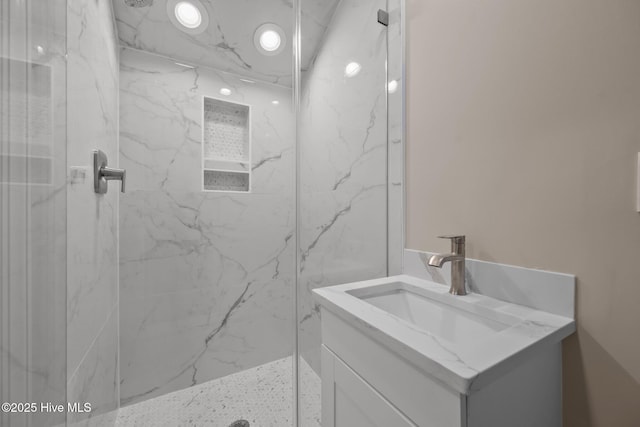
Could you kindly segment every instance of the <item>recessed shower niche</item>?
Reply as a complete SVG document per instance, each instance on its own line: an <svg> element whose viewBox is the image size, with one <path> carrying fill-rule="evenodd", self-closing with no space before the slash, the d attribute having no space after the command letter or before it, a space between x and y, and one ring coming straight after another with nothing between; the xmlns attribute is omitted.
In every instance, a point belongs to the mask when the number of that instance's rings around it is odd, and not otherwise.
<svg viewBox="0 0 640 427"><path fill-rule="evenodd" d="M204 96L203 101L203 136L202 140L203 160L203 191L250 192L251 178L251 142L250 119L250 107L247 105L230 102Z"/></svg>

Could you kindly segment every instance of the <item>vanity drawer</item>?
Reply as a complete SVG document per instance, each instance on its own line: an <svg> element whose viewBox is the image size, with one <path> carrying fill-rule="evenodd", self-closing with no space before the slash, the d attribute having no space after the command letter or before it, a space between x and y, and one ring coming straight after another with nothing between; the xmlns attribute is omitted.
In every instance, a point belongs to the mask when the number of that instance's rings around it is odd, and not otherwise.
<svg viewBox="0 0 640 427"><path fill-rule="evenodd" d="M410 420L345 364L334 354L324 346L322 346L322 427L418 427Z"/></svg>
<svg viewBox="0 0 640 427"><path fill-rule="evenodd" d="M429 377L399 356L365 335L328 310L322 309L322 337L324 345L369 385L416 425L423 427L466 427L466 398ZM323 371L323 388L325 375Z"/></svg>

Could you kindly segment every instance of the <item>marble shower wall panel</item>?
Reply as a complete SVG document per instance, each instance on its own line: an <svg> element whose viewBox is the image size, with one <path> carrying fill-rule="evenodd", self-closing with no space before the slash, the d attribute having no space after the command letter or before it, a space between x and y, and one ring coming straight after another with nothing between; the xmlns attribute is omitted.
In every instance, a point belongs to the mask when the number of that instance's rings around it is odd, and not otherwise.
<svg viewBox="0 0 640 427"><path fill-rule="evenodd" d="M247 83L232 75L203 67L185 68L168 59L125 47L121 52L120 159L128 174L128 191L121 199L120 223L121 231L120 269L121 379L122 404L128 404L204 382L291 355L292 351L292 304L294 245L293 165L294 123L290 89L265 83ZM249 194L202 192L201 172L202 104L204 96L251 106L252 146L252 188ZM232 90L232 95L225 97L218 93L223 86Z"/></svg>
<svg viewBox="0 0 640 427"><path fill-rule="evenodd" d="M167 0L155 0L151 7L135 8L128 7L123 1L114 1L121 45L167 56L183 62L198 64L241 75L287 86L292 84L292 67L291 56L285 53L274 56L265 56L257 50L254 44L254 33L259 26L265 23L275 23L285 31L285 52L289 52L291 48L294 16L292 0L234 0L202 1L210 20L208 27L203 33L196 35L189 35L177 29L168 18L167 7ZM339 0L322 0L314 2L313 10L308 10L303 13L302 20L306 28L303 51L304 69L308 64Z"/></svg>
<svg viewBox="0 0 640 427"><path fill-rule="evenodd" d="M299 290L299 336L302 356L315 370L319 370L320 341L319 311L310 294L313 288L383 276L387 274L387 125L385 89L386 29L377 22L377 10L385 7L385 1L343 0L338 6L315 60L303 81L300 120L300 231L301 252ZM350 78L345 76L345 66L354 60L362 66L360 73Z"/></svg>
<svg viewBox="0 0 640 427"><path fill-rule="evenodd" d="M69 402L91 403L92 407L91 417L81 413L69 413L67 420L69 426L113 426L118 415L117 406L119 401L118 388L119 377L118 354L118 306L115 305L106 322L75 373L71 378L68 385Z"/></svg>
<svg viewBox="0 0 640 427"><path fill-rule="evenodd" d="M70 172L68 190L68 244L67 325L67 366L68 398L70 402L89 402L94 405L89 415L68 417L71 424L90 425L106 425L114 420L106 414L118 408L118 329L117 324L118 302L118 183L111 183L107 194L95 194L93 186L92 150L99 149L107 154L110 166L118 167L118 48L111 2L106 0L69 0L67 19L68 59L68 133L67 156Z"/></svg>

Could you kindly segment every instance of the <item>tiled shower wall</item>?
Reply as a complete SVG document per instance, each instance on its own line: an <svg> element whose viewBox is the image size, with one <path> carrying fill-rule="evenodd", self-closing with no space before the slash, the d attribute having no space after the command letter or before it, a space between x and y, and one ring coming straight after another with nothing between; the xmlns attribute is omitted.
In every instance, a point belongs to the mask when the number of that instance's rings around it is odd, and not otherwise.
<svg viewBox="0 0 640 427"><path fill-rule="evenodd" d="M128 192L121 197L120 223L121 237L120 255L121 395L122 404L129 404L269 362L292 354L292 310L294 225L293 184L293 158L294 128L290 88L258 82L249 83L229 74L202 67L186 68L166 58L126 48L121 51L120 98L120 161L128 175ZM252 182L251 194L202 192L202 108L204 96L251 106ZM230 96L219 95L222 87L232 90Z"/></svg>
<svg viewBox="0 0 640 427"><path fill-rule="evenodd" d="M320 311L312 296L312 289L395 274L402 272L404 174L402 4L400 0L377 1L359 0L342 0L339 4L315 58L302 80L298 148L300 153L299 234L301 255L298 288L298 317L297 321L302 381L298 403L303 425L314 425L304 421L314 418L310 408L320 403L320 386L305 381L304 376L310 369L320 372ZM377 19L378 8L389 12L389 27L382 26ZM355 61L362 67L356 76L346 76L346 66ZM313 9L313 1L302 0L302 13ZM388 90L388 82L393 81L396 89Z"/></svg>
<svg viewBox="0 0 640 427"><path fill-rule="evenodd" d="M67 160L70 169L67 202L67 259L68 267L67 290L67 401L93 404L91 414L68 414L70 424L108 425L114 422L119 399L118 356L118 207L119 183L110 182L108 194L95 194L93 186L92 149L100 149L107 154L110 166L118 167L118 50L111 1L69 0L67 12L68 86L68 126Z"/></svg>
<svg viewBox="0 0 640 427"><path fill-rule="evenodd" d="M387 272L387 158L386 55L386 28L377 22L377 10L386 8L385 1L355 0L341 0L314 62L302 81L299 146L300 154L300 246L301 253L299 291L299 339L301 356L318 372L321 340L319 306L313 301L311 290L315 288L385 276ZM351 62L358 62L362 67L360 73L350 78L345 75L345 66Z"/></svg>

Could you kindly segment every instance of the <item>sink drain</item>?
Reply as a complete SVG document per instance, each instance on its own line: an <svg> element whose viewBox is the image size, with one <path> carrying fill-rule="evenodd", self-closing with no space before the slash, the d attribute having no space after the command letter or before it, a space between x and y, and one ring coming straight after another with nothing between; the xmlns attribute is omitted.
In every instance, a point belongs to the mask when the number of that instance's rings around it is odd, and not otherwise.
<svg viewBox="0 0 640 427"><path fill-rule="evenodd" d="M248 421L244 420L238 420L236 421L229 425L229 427L250 427L250 423Z"/></svg>

